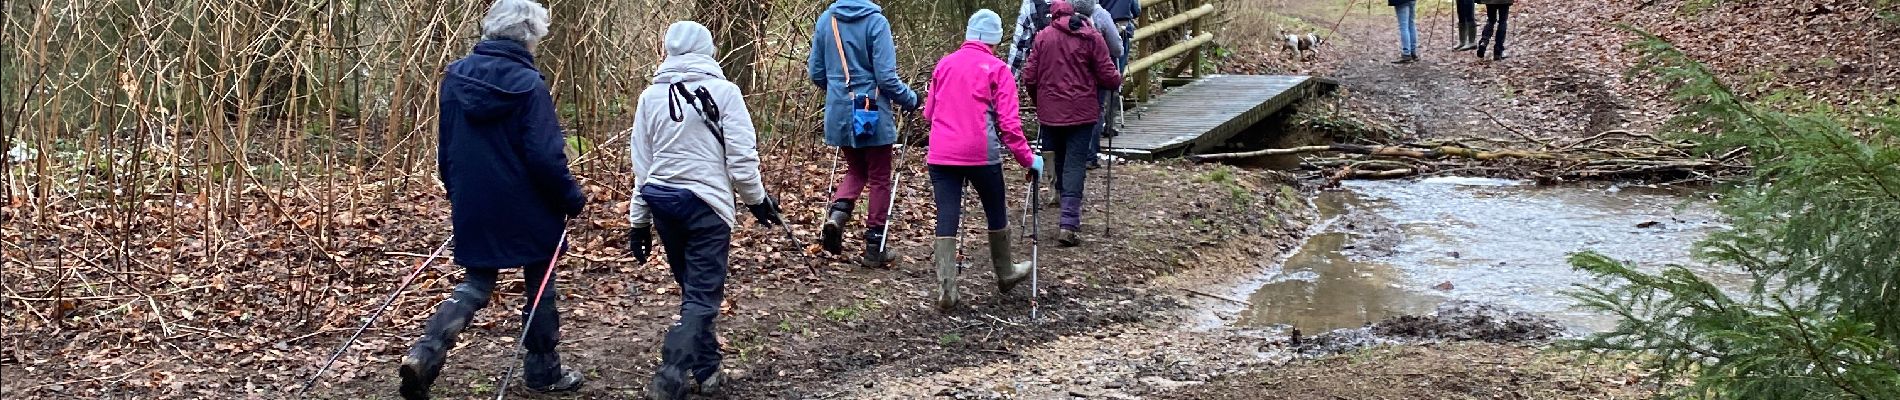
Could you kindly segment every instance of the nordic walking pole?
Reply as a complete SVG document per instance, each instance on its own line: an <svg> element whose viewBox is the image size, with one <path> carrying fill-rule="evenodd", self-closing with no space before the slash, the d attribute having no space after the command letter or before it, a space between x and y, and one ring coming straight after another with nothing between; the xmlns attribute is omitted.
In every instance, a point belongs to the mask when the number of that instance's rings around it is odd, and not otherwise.
<svg viewBox="0 0 1900 400"><path fill-rule="evenodd" d="M886 213L886 224L877 250L880 255L886 254L888 248L887 244L890 234L891 217L896 214L895 206L900 183L901 171L909 147L904 144L904 129L909 127L910 123L904 123L897 126L897 139L893 146L897 146L896 150L898 157L895 163L891 164L892 174L890 193ZM905 118L900 118L898 122L905 122L915 116L906 111Z"/></svg>
<svg viewBox="0 0 1900 400"><path fill-rule="evenodd" d="M1032 287L1031 298L1031 321L1039 320L1039 304L1038 300L1039 292L1038 270L1040 266L1039 259L1039 250L1040 208L1031 208L1032 219L1030 240L1032 249L1031 263L1032 267L1031 274ZM1040 170L1036 173L1032 173L1030 179L1030 197L1033 205L1039 202L1039 192Z"/></svg>
<svg viewBox="0 0 1900 400"><path fill-rule="evenodd" d="M795 236L792 229L789 224L781 223L783 229L787 238L793 245L793 253L797 255L801 263L805 264L809 272L813 276L818 276L819 272L813 267L804 253L805 247Z"/></svg>
<svg viewBox="0 0 1900 400"><path fill-rule="evenodd" d="M543 278L535 290L529 313L525 319L523 329L518 341L521 346L517 347L517 355L512 357L508 367L498 387L496 399L500 400L504 398L517 364L523 361L523 350L525 346L525 339L538 312L538 308L544 292L554 275L558 260L565 244L567 233L564 228L549 262L549 266L545 272Z"/></svg>
<svg viewBox="0 0 1900 400"><path fill-rule="evenodd" d="M1110 158L1107 163L1106 170L1106 184L1104 196L1105 203L1104 228L1104 237L1109 237L1112 233L1113 224L1112 217L1114 213L1113 200L1113 184L1114 180L1113 167L1116 163L1116 159ZM1108 137L1108 143L1106 148L1113 148L1114 138L1121 133L1116 131L1115 134ZM1113 127L1111 124L1105 131ZM1116 157L1113 154L1106 157Z"/></svg>
<svg viewBox="0 0 1900 400"><path fill-rule="evenodd" d="M452 235L447 239L425 259L417 264L415 268L387 298L339 348L328 359L298 392L298 398L304 398L306 393L323 374L359 337L371 324L383 314L423 270L444 252L452 241Z"/></svg>

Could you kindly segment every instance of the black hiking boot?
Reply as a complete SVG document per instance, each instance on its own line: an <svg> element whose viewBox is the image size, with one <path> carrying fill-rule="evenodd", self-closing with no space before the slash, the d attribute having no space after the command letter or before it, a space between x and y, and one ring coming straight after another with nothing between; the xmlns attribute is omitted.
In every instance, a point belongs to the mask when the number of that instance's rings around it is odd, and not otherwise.
<svg viewBox="0 0 1900 400"><path fill-rule="evenodd" d="M477 294L463 292L458 285L458 290L448 299L440 304L437 311L427 323L424 334L401 361L399 368L400 383L399 392L403 398L412 400L429 399L431 387L439 375L449 350L455 347L457 337L467 326L475 311L485 306L486 298L476 299Z"/></svg>
<svg viewBox="0 0 1900 400"><path fill-rule="evenodd" d="M426 351L418 347L404 357L399 368L400 381L399 392L404 399L413 400L425 400L430 398L430 389L438 376L444 362L443 352Z"/></svg>
<svg viewBox="0 0 1900 400"><path fill-rule="evenodd" d="M728 377L723 369L715 369L712 374L696 383L691 389L691 392L702 396L717 397L724 394L723 389L728 380Z"/></svg>
<svg viewBox="0 0 1900 400"><path fill-rule="evenodd" d="M823 226L821 241L821 247L826 251L833 254L841 254L843 249L843 228L849 221L854 206L850 200L837 200L830 205L827 219Z"/></svg>
<svg viewBox="0 0 1900 400"><path fill-rule="evenodd" d="M865 234L865 251L861 260L861 265L868 268L885 269L889 268L891 261L895 258L893 253L886 248L886 227L873 227L868 229Z"/></svg>
<svg viewBox="0 0 1900 400"><path fill-rule="evenodd" d="M1417 58L1415 55L1411 55L1403 55L1396 60L1392 61L1392 63L1397 64L1409 64L1417 62Z"/></svg>
<svg viewBox="0 0 1900 400"><path fill-rule="evenodd" d="M585 382L584 375L579 372L568 367L563 366L560 370L560 377L554 382L544 386L525 385L530 391L542 394L571 392L579 390Z"/></svg>
<svg viewBox="0 0 1900 400"><path fill-rule="evenodd" d="M1076 247L1081 244L1081 240L1077 231L1069 228L1062 228L1057 234L1056 241L1060 247Z"/></svg>
<svg viewBox="0 0 1900 400"><path fill-rule="evenodd" d="M656 373L644 390L645 400L681 400L686 399L688 388L685 381L688 374L671 367L664 367Z"/></svg>

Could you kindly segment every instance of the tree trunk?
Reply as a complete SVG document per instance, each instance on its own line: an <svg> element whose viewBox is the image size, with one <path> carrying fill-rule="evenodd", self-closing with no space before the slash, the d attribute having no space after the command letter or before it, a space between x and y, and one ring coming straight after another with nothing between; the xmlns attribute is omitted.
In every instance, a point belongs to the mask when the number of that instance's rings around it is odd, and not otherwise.
<svg viewBox="0 0 1900 400"><path fill-rule="evenodd" d="M728 78L746 92L752 92L756 81L754 64L757 60L758 46L762 41L762 25L769 11L767 2L738 0L698 0L695 19L708 27L712 31L718 49L724 53L720 58L720 64Z"/></svg>

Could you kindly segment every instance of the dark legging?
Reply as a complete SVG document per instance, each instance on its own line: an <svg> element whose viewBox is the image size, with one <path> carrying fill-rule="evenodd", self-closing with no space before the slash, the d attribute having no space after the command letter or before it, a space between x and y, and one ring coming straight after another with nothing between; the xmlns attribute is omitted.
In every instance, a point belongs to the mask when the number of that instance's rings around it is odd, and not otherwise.
<svg viewBox="0 0 1900 400"><path fill-rule="evenodd" d="M1475 24L1475 0L1456 0L1456 13L1457 23L1462 24Z"/></svg>
<svg viewBox="0 0 1900 400"><path fill-rule="evenodd" d="M1504 48L1507 28L1510 5L1492 5L1486 4L1487 19L1482 31L1481 47L1488 42L1493 43L1493 54L1501 55ZM1495 42L1491 42L1494 30L1495 25Z"/></svg>
<svg viewBox="0 0 1900 400"><path fill-rule="evenodd" d="M950 166L932 164L928 168L933 188L933 195L937 211L935 233L939 238L956 236L961 217L961 200L965 183L974 186L985 214L988 229L993 231L1007 229L1007 204L1005 198L1005 186L1001 164L978 166Z"/></svg>
<svg viewBox="0 0 1900 400"><path fill-rule="evenodd" d="M667 255L667 263L681 291L680 317L666 333L662 349L662 368L671 368L690 375L695 381L705 379L719 369L723 356L716 338L716 318L723 303L725 284L728 275L731 235L730 227L719 214L691 191L648 183L640 189L640 195L653 210L654 224Z"/></svg>
<svg viewBox="0 0 1900 400"><path fill-rule="evenodd" d="M444 353L453 348L458 336L468 325L474 314L487 306L498 282L500 271L496 268L472 268L467 268L464 280L456 286L450 298L439 305L437 311L426 324L423 338L418 347ZM554 383L561 377L559 356L555 349L559 342L560 321L557 303L558 296L554 280L549 279L545 290L540 292L540 304L533 315L528 315L535 302L531 299L523 303L521 312L524 324L529 324L523 344L528 353L524 358L524 378L530 386L543 387ZM546 262L538 262L521 267L526 284L538 284L549 271L550 265ZM531 296L534 291L530 286L528 292Z"/></svg>

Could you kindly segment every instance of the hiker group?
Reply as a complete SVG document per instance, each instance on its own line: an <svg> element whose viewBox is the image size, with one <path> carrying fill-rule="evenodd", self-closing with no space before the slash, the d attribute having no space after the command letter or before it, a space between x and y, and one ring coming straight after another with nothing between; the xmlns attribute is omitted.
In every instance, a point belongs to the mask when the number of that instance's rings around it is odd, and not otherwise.
<svg viewBox="0 0 1900 400"><path fill-rule="evenodd" d="M1080 245L1086 169L1097 161L1100 139L1115 134L1120 107L1118 94L1139 7L1137 0L1024 0L1006 60L994 54L1005 38L1002 17L989 9L970 15L961 46L938 60L926 95L913 90L899 75L891 24L872 0L837 0L817 17L808 60L809 81L824 92L823 141L837 149L844 171L836 176L821 231L821 248L833 253L845 253L847 230L857 209L864 209L861 266L888 269L897 257L889 248L889 220L905 150L898 126L901 113L920 113L929 124L926 164L936 209L932 262L937 275L936 306L947 311L958 305L958 226L964 187L973 187L987 220L988 246L1000 295L1034 276L1034 260L1020 263L1011 245L1003 162L1011 160L1027 170L1032 187L1049 175L1061 210L1055 240L1062 246ZM521 268L534 300L523 308L523 378L528 390L561 393L581 388L585 376L562 364L557 350L560 322L552 276L566 245L565 222L581 214L587 199L567 169L563 136L544 76L534 63L535 48L548 33L549 11L532 0L496 0L480 23L482 38L470 55L449 65L441 82L439 168L451 203L456 262L468 273L428 321L422 336L400 363L400 393L406 398L427 398L450 350L475 313L486 306L502 269ZM682 399L689 393L716 394L726 380L714 331L725 288L732 231L740 227L740 205L761 227L783 226L782 209L763 184L754 127L741 88L725 79L711 32L697 22L672 23L662 41L665 58L640 96L629 140L634 175L627 248L640 263L652 256L656 235L681 294L679 318L665 335L659 367L644 392L648 399ZM1044 157L1032 150L1023 128L1019 90L1026 90L1034 105Z"/></svg>
<svg viewBox="0 0 1900 400"><path fill-rule="evenodd" d="M1454 52L1475 50L1478 58L1483 59L1489 54L1492 60L1505 60L1504 49L1510 9L1515 0L1455 0L1456 5L1457 43L1449 50ZM1417 0L1388 0L1388 4L1394 7L1398 22L1398 32L1400 40L1400 57L1394 63L1405 64L1417 62L1417 36L1415 22ZM1481 33L1476 19L1475 9L1478 4L1485 5L1486 17Z"/></svg>

